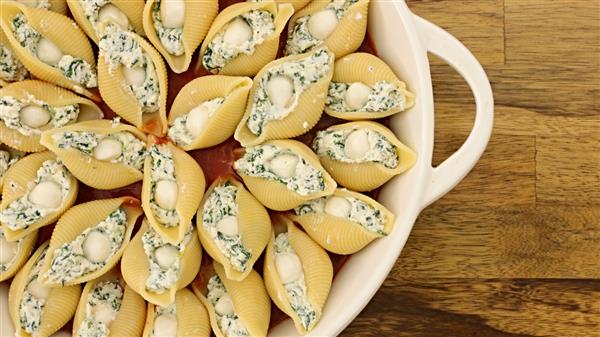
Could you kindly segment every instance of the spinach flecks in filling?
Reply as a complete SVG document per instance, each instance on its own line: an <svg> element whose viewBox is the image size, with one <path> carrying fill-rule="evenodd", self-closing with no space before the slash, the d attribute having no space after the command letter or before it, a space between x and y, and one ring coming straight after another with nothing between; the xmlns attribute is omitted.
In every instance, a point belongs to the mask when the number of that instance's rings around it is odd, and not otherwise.
<svg viewBox="0 0 600 337"><path fill-rule="evenodd" d="M332 82L329 84L328 95L326 99L326 106L332 110L339 112L350 112L363 111L376 113L377 112L386 112L398 108L404 111L406 98L395 84L384 81L379 81L373 85L369 94L366 104L361 109L354 109L348 106L345 99L347 91L352 83L346 83Z"/></svg>
<svg viewBox="0 0 600 337"><path fill-rule="evenodd" d="M39 256L31 270L27 279L25 288L19 306L19 323L22 329L30 335L34 335L38 330L41 324L43 317L43 309L46 303L46 299L35 297L28 289L29 284L37 280L44 260L47 252L47 246Z"/></svg>
<svg viewBox="0 0 600 337"><path fill-rule="evenodd" d="M7 151L1 150L0 151L0 178L1 180L7 170L19 160L21 156L19 155L11 155L11 153Z"/></svg>
<svg viewBox="0 0 600 337"><path fill-rule="evenodd" d="M178 225L180 220L179 215L176 209L168 210L159 206L156 200L156 190L158 182L162 180L166 180L176 182L175 168L175 164L173 159L173 155L166 145L154 145L149 149L148 154L151 159L151 181L150 204L151 209L154 216L158 221L166 227L173 227Z"/></svg>
<svg viewBox="0 0 600 337"><path fill-rule="evenodd" d="M27 125L21 120L20 111L27 106L36 106L48 112L50 119L49 123L43 127L51 126L57 128L75 122L79 116L80 108L78 104L59 106L53 106L46 102L41 100L28 93L25 99L18 99L11 96L6 96L0 97L0 121L4 122L7 128L15 130L25 136L30 136L34 134L40 134L43 129L33 128Z"/></svg>
<svg viewBox="0 0 600 337"><path fill-rule="evenodd" d="M0 79L8 82L21 81L25 79L28 75L28 71L25 67L10 48L11 47L0 42Z"/></svg>
<svg viewBox="0 0 600 337"><path fill-rule="evenodd" d="M100 22L98 22L99 17L99 13L102 7L106 5L111 3L111 0L79 0L80 5L83 10L86 17L96 32L96 34L100 37L102 32L99 30L99 26ZM130 24L125 28L130 31L134 29L132 27Z"/></svg>
<svg viewBox="0 0 600 337"><path fill-rule="evenodd" d="M179 56L184 54L184 49L182 37L183 31L183 27L171 28L166 27L162 24L162 20L160 10L161 0L155 1L152 9L152 13L153 25L161 43L166 50L166 51L175 56Z"/></svg>
<svg viewBox="0 0 600 337"><path fill-rule="evenodd" d="M217 324L223 334L224 335L230 337L244 337L249 336L249 332L239 317L235 312L224 315L215 312L216 316ZM221 298L228 293L222 281L218 275L214 275L209 280L207 287L208 292L207 294L207 298L214 307Z"/></svg>
<svg viewBox="0 0 600 337"><path fill-rule="evenodd" d="M77 334L78 337L108 337L110 332L108 325L111 322L106 322L96 317L96 311L109 309L111 313L110 321L113 321L120 310L124 294L124 290L118 279L114 279L101 282L95 285L93 289L89 292L86 305L85 318L80 324Z"/></svg>

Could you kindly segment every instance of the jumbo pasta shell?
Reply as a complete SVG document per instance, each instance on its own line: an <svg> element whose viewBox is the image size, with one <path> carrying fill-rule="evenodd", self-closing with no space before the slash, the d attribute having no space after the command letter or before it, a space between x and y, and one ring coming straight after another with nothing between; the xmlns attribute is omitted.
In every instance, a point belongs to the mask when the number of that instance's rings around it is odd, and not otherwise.
<svg viewBox="0 0 600 337"><path fill-rule="evenodd" d="M79 285L53 288L49 290L49 295L42 310L41 318L41 323L35 337L48 337L65 325L73 316L76 310L79 299L81 293L81 289ZM11 283L9 290L8 300L9 304L9 314L16 331L16 335L27 337L33 337L25 331L21 326L19 316L19 308L22 297L27 285L26 283L30 275L31 270L40 256L48 246L48 242L44 242L36 251L25 265L17 274Z"/></svg>
<svg viewBox="0 0 600 337"><path fill-rule="evenodd" d="M45 102L52 106L58 107L67 105L78 104L80 108L80 113L102 115L102 110L92 101L79 96L67 90L45 82L34 80L24 80L26 81L15 82L0 89L0 97L12 97L20 101L26 101L31 94L37 99ZM46 149L40 142L41 132L29 135L25 135L15 129L10 128L2 121L0 121L0 142L4 143L13 148L27 152L36 152L45 151ZM53 128L52 124L50 123L40 129L42 131Z"/></svg>
<svg viewBox="0 0 600 337"><path fill-rule="evenodd" d="M46 1L19 1L24 5L30 7L46 9L55 12L65 15L67 15L68 11L66 0L50 0Z"/></svg>
<svg viewBox="0 0 600 337"><path fill-rule="evenodd" d="M0 282L8 279L14 276L21 268L26 262L33 252L34 248L37 238L38 233L35 231L21 239L20 243L19 241L17 250L9 267L5 270L0 272ZM1 241L5 239L0 237L0 240L1 244L4 245L5 243ZM2 231L0 227L0 235Z"/></svg>
<svg viewBox="0 0 600 337"><path fill-rule="evenodd" d="M191 290L184 288L175 293L175 305L177 324L177 336L184 337L208 337L211 333L211 328L208 314L204 306ZM154 327L154 323L156 316L156 310L157 306L148 302L146 320L142 337L151 337Z"/></svg>
<svg viewBox="0 0 600 337"><path fill-rule="evenodd" d="M94 120L90 121L86 121L47 131L42 134L41 140L41 144L57 155L73 175L83 183L97 189L112 189L122 187L133 183L142 180L143 176L143 172L132 166L119 162L114 162L96 159L94 156L85 154L77 149L70 147L66 148L58 146L55 137L59 137L66 132L90 132L100 135L109 135L121 132L127 132L144 142L148 141L146 135L138 129L130 125L122 123L116 124L109 120Z"/></svg>
<svg viewBox="0 0 600 337"><path fill-rule="evenodd" d="M215 19L202 44L200 51L200 56L198 61L200 65L208 47L215 37L218 34L223 30L225 25L238 16L252 10L265 10L271 12L274 16L274 21L275 29L273 33L265 37L263 43L255 47L255 52L249 55L243 53L228 61L221 70L216 72L222 75L251 76L255 75L268 63L275 59L279 48L279 38L288 20L292 15L294 11L292 5L285 3L279 4L269 1L263 2L252 2L238 3L228 6L219 13Z"/></svg>
<svg viewBox="0 0 600 337"><path fill-rule="evenodd" d="M271 209L280 211L292 209L305 201L331 194L336 189L336 183L318 161L318 157L305 145L295 140L271 140L262 145L272 145L284 150L288 150L304 159L314 168L323 172L324 187L322 191L303 195L290 190L284 185L276 181L260 177L251 176L236 168L237 173L243 180L246 186L253 195L266 207Z"/></svg>
<svg viewBox="0 0 600 337"><path fill-rule="evenodd" d="M259 136L255 135L249 128L247 124L252 115L253 103L253 99L257 92L262 77L269 73L269 69L288 62L292 62L304 59L322 50L323 49L314 49L316 50L303 54L289 56L278 59L266 65L254 78L252 90L250 92L245 113L236 129L234 136L244 147L256 145L272 139L279 139L292 138L308 132L321 118L325 101L327 89L333 73L333 55L326 49L325 49L329 56L329 60L330 68L326 75L308 87L299 95L297 105L284 118L270 121L264 126Z"/></svg>
<svg viewBox="0 0 600 337"><path fill-rule="evenodd" d="M1 4L0 26L4 32L13 50L20 60L34 76L40 79L74 91L94 100L99 100L98 95L81 84L66 77L60 70L41 61L20 44L13 34L12 22L17 15L22 13L26 17L28 24L46 38L53 42L64 54L82 59L90 65L95 73L96 64L93 51L87 38L76 23L64 15L38 8L30 8L16 2L8 1Z"/></svg>
<svg viewBox="0 0 600 337"><path fill-rule="evenodd" d="M335 68L332 80L332 83L351 83L360 82L371 87L381 80L395 85L400 94L404 97L404 104L386 111L376 112L370 112L365 110L351 111L337 111L333 109L328 105L325 106L325 113L334 117L349 120L377 119L389 116L412 107L415 102L415 96L412 92L408 91L405 83L398 79L390 67L382 60L373 54L365 53L354 53L338 59L335 63Z"/></svg>
<svg viewBox="0 0 600 337"><path fill-rule="evenodd" d="M320 156L319 158L323 166L335 180L339 184L352 190L359 191L370 191L382 185L395 176L404 172L413 166L416 161L417 155L414 151L404 144L396 137L392 131L382 125L375 122L365 121L334 125L326 130L350 129L355 128L373 130L382 135L392 144L396 147L398 158L398 165L394 168L389 168L376 162L349 163L336 160L326 155Z"/></svg>
<svg viewBox="0 0 600 337"><path fill-rule="evenodd" d="M292 5L294 9L294 12L296 12L303 8L304 7L309 3L312 1L310 0L275 0L273 1L279 4L284 3L288 3Z"/></svg>
<svg viewBox="0 0 600 337"><path fill-rule="evenodd" d="M17 162L7 173L5 177L5 185L2 191L2 200L0 204L0 212L5 210L12 202L29 192L31 184L37 176L37 172L44 162L48 160L56 160L55 155L49 151L29 155ZM8 226L4 226L5 235L8 241L13 241L22 238L38 229L55 221L68 209L74 204L78 193L78 182L73 175L69 177L70 188L69 193L65 196L63 201L59 208L49 213L24 229L11 230Z"/></svg>
<svg viewBox="0 0 600 337"><path fill-rule="evenodd" d="M116 315L115 319L110 324L108 337L133 336L140 336L143 329L145 317L145 311L140 309L146 305L144 299L125 284L120 275L118 269L114 269L98 278L87 282L82 292L81 296L73 321L73 336L78 336L77 332L86 317L86 308L88 301L88 296L98 283L111 280L118 279L123 289L123 296L120 308Z"/></svg>
<svg viewBox="0 0 600 337"><path fill-rule="evenodd" d="M149 263L144 251L142 239L143 234L148 230L148 224L144 221L139 230L124 252L121 263L121 271L127 284L147 301L154 304L164 306L174 302L177 291L185 287L192 282L200 267L202 253L199 241L196 232L192 232L191 238L181 257L181 271L179 279L176 284L167 291L160 294L153 292L147 290L145 284L149 274Z"/></svg>
<svg viewBox="0 0 600 337"><path fill-rule="evenodd" d="M228 279L240 281L247 277L251 272L254 264L261 254L268 242L271 229L271 224L269 216L266 210L244 187L242 183L232 178L226 178L218 177L209 188L205 195L196 217L198 233L202 246L212 258L221 264ZM241 272L232 266L230 261L223 253L212 238L208 230L204 227L203 220L203 211L208 199L216 187L221 186L228 182L237 188L236 199L235 201L238 208L237 220L239 233L243 246L251 252L252 256L247 262L245 271Z"/></svg>
<svg viewBox="0 0 600 337"><path fill-rule="evenodd" d="M303 228L308 235L322 247L327 250L334 253L343 255L352 254L362 249L372 241L383 236L382 234L370 231L358 223L349 220L324 213L305 213L307 214L293 216L294 221L298 222ZM385 221L384 223L383 232L387 234L391 233L395 220L395 216L386 208L373 199L363 194L343 189L337 189L332 196L347 197L354 198L367 203L382 213Z"/></svg>
<svg viewBox="0 0 600 337"><path fill-rule="evenodd" d="M14 73L8 73L9 70L3 69L3 71L0 75L0 88L1 88L13 82L21 81L29 77L29 73L23 64L19 61L17 56L13 52L9 42L1 28L0 30L0 51L4 50L3 53L3 58L5 57L12 61L15 68ZM10 69L9 64L4 65ZM7 75L1 74L6 73ZM10 56L7 54L10 53Z"/></svg>
<svg viewBox="0 0 600 337"><path fill-rule="evenodd" d="M117 264L129 242L131 238L135 224L138 218L142 213L139 200L131 197L122 197L112 199L96 200L75 206L68 210L58 221L52 235L49 246L49 249L41 269L41 279L46 285L54 287L64 285L70 285L83 283L92 280L96 279L109 271ZM106 260L104 266L94 271L69 280L64 278L57 282L53 282L46 276L56 259L56 252L65 244L72 242L83 232L89 228L94 227L107 218L109 215L120 207L124 210L126 215L125 230L122 243L116 252Z"/></svg>
<svg viewBox="0 0 600 337"><path fill-rule="evenodd" d="M138 34L143 35L144 33L142 22L142 14L144 6L144 0L111 0L102 6L111 4L121 11L127 18L134 31ZM81 5L82 1L80 0L67 0L68 7L74 19L81 28L89 37L94 43L98 44L99 38L93 24L86 15L84 10Z"/></svg>
<svg viewBox="0 0 600 337"><path fill-rule="evenodd" d="M282 215L277 215L273 220L278 224L274 226L275 231L272 235L265 256L264 273L265 286L273 302L284 312L293 319L296 328L299 333L305 334L318 323L332 283L333 273L333 268L332 263L326 251L324 250L306 234L297 228L290 219ZM297 313L293 310L275 264L275 235L279 234L279 231L287 233L290 244L300 260L302 266L306 288L308 301L316 311L316 316L315 321L308 329L305 329Z"/></svg>
<svg viewBox="0 0 600 337"><path fill-rule="evenodd" d="M184 144L178 141L178 145L186 151L210 147L221 143L233 135L234 131L244 112L249 91L252 85L252 80L247 77L236 77L217 75L211 75L195 79L184 86L176 96L171 108L169 115L169 125L173 127L174 122L177 118L190 113L190 111L200 104L209 100L221 97L225 99L221 106L217 109L206 123L202 131L195 138L190 144Z"/></svg>
<svg viewBox="0 0 600 337"><path fill-rule="evenodd" d="M366 34L368 11L370 0L359 0L350 6L333 31L322 43L335 54L336 60L355 51L361 46ZM301 10L289 19L289 27L290 32L295 26L297 20L308 15L314 14L322 10L334 1L330 0L328 1L312 1Z"/></svg>
<svg viewBox="0 0 600 337"><path fill-rule="evenodd" d="M152 158L148 154L144 167L144 176L142 188L142 206L150 225L170 243L176 244L182 240L192 223L192 218L195 214L201 202L206 185L203 171L196 161L188 154L171 143L167 143L166 145L172 154L175 168L175 176L178 190L175 208L180 220L176 226L172 227L167 227L154 217L151 206L152 190Z"/></svg>
<svg viewBox="0 0 600 337"><path fill-rule="evenodd" d="M218 0L206 0L202 1L190 0L185 0L185 11L183 29L181 41L182 41L184 52L182 55L176 56L168 52L161 42L154 25L153 12L155 6L156 0L147 1L143 10L143 26L145 33L150 41L165 59L172 71L179 74L185 71L189 68L193 54L200 44L208 32L212 22L217 14L219 5Z"/></svg>

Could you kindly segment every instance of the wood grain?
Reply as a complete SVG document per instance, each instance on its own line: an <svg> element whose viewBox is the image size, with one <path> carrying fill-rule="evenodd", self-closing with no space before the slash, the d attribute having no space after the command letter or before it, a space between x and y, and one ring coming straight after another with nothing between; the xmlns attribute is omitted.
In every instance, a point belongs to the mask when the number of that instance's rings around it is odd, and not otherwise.
<svg viewBox="0 0 600 337"><path fill-rule="evenodd" d="M570 0L409 0L409 7L416 13L443 27L463 41L483 64L493 86L496 104L494 132L486 152L472 172L451 192L421 214L397 263L381 289L364 311L341 336L510 337L522 336L587 337L600 336L600 1ZM437 165L460 147L472 127L474 104L470 90L463 79L451 68L431 55L430 60L435 95L436 137L433 164Z"/></svg>

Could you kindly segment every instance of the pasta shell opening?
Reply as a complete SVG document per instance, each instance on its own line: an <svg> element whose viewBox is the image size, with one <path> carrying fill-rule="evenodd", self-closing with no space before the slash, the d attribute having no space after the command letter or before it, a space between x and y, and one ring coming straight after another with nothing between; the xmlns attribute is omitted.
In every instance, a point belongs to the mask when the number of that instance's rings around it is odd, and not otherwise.
<svg viewBox="0 0 600 337"><path fill-rule="evenodd" d="M8 253L3 249L13 249L12 254L14 254L10 261L1 263L7 268L4 271L0 272L0 282L11 278L20 270L30 257L34 249L37 238L37 231L35 231L16 242L2 242L2 246L7 246L2 248L3 260L9 258L3 255ZM2 238L2 231L0 228L0 240L6 240Z"/></svg>

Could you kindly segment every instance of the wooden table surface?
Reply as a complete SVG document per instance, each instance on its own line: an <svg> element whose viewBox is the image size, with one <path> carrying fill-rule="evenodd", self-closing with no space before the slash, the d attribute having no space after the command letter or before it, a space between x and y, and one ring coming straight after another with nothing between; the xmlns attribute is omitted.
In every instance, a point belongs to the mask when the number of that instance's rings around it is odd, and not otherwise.
<svg viewBox="0 0 600 337"><path fill-rule="evenodd" d="M484 66L492 83L496 103L494 132L485 154L471 173L449 194L422 212L395 267L376 296L341 336L467 337L526 336L586 337L600 336L600 0L414 0L407 3L414 12L441 26L463 41ZM436 106L436 123L434 164L438 164L462 144L472 125L474 114L473 99L464 81L448 66L431 57Z"/></svg>

